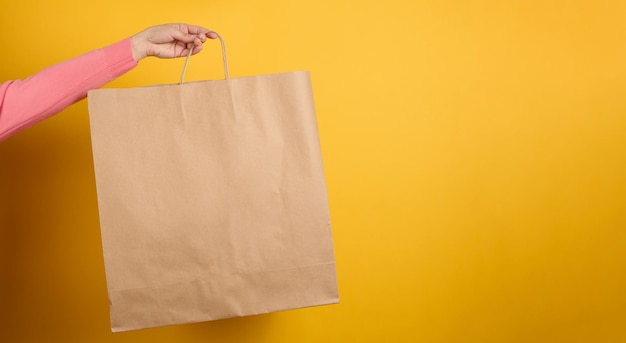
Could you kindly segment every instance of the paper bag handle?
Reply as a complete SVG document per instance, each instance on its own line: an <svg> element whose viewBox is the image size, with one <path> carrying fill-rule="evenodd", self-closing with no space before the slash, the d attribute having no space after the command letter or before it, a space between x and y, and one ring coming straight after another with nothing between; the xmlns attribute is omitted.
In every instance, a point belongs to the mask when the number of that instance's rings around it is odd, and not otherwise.
<svg viewBox="0 0 626 343"><path fill-rule="evenodd" d="M223 38L216 32L214 31L208 31L217 35L221 45L222 51L223 63L225 79L229 79L228 65L227 61L225 45ZM183 84L184 83L184 79L189 61L193 50L194 50L195 44L192 44L191 48L190 48L187 56L185 62L181 76L179 84Z"/></svg>

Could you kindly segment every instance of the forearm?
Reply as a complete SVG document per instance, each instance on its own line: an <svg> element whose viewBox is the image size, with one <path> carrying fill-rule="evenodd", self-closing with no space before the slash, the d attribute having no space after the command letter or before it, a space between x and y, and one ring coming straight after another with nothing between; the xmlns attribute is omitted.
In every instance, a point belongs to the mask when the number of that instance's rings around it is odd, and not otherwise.
<svg viewBox="0 0 626 343"><path fill-rule="evenodd" d="M0 142L11 135L51 116L61 111L68 106L84 98L88 90L99 88L128 71L137 65L131 50L131 42L130 38L102 49L96 50L68 61L50 67L24 80L9 81L0 85Z"/></svg>

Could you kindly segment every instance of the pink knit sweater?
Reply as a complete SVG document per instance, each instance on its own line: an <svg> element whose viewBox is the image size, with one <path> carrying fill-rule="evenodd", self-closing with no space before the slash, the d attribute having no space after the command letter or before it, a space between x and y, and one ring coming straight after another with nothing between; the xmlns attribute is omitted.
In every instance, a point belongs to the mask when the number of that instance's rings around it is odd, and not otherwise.
<svg viewBox="0 0 626 343"><path fill-rule="evenodd" d="M98 88L118 77L135 67L137 63L132 56L130 37L110 46L96 50L76 58L57 64L23 80L6 81L0 85L0 141L61 111L68 106L86 97L88 90Z"/></svg>

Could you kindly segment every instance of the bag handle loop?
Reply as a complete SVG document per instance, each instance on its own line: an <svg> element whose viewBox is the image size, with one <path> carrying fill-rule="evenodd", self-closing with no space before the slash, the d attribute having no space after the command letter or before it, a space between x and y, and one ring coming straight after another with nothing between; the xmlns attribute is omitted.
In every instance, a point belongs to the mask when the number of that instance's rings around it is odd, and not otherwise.
<svg viewBox="0 0 626 343"><path fill-rule="evenodd" d="M213 31L208 31L215 34L216 34L221 44L223 61L225 79L229 79L229 75L227 59L226 52L225 44L223 39L217 32ZM195 44L192 44L187 55L181 76L179 84L181 85L184 83L184 79L190 58L193 50L194 50Z"/></svg>

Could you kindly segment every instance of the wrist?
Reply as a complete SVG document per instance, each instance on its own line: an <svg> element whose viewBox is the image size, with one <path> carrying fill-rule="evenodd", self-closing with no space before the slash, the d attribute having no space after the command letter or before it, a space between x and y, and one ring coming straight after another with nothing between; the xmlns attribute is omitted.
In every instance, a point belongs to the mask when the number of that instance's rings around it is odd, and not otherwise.
<svg viewBox="0 0 626 343"><path fill-rule="evenodd" d="M141 35L139 34L138 34L131 37L131 50L133 58L138 62L142 59L148 56L146 49L145 39L139 36Z"/></svg>

